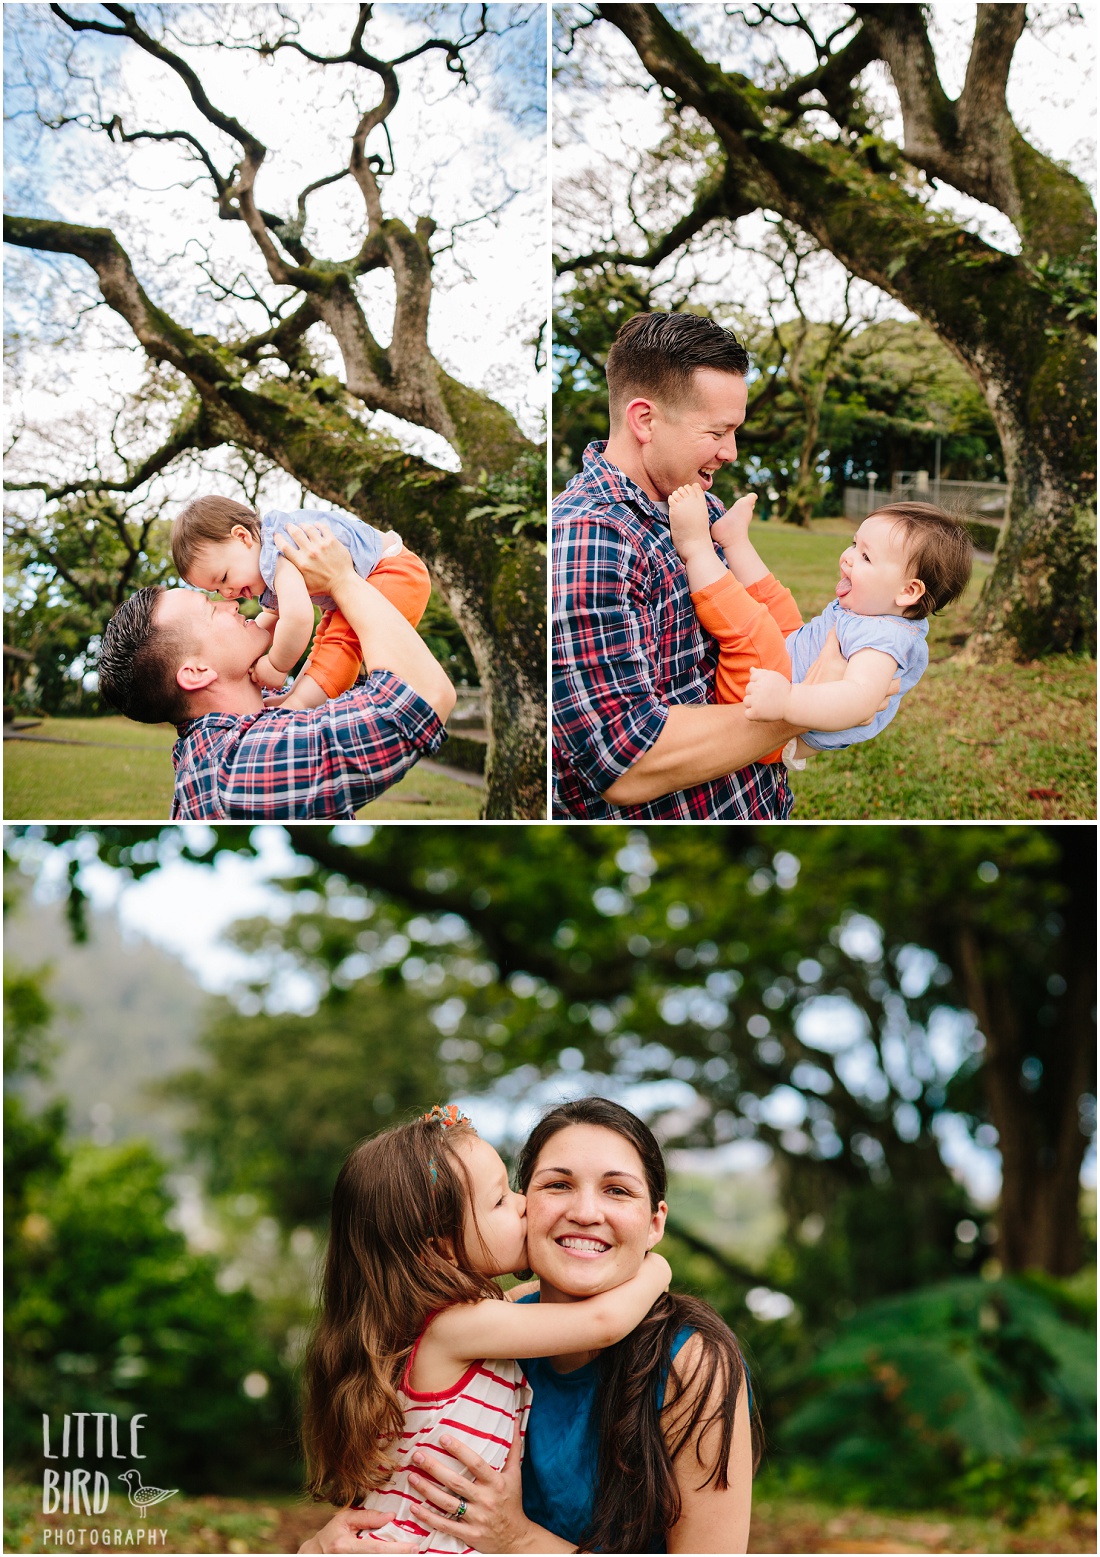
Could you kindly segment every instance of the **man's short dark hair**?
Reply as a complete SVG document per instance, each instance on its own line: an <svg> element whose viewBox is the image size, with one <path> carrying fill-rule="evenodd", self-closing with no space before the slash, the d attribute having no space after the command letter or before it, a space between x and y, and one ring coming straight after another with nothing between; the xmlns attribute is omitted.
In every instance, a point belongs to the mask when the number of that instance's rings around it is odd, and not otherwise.
<svg viewBox="0 0 1100 1557"><path fill-rule="evenodd" d="M167 722L177 725L189 717L189 695L178 684L175 677L189 646L185 637L178 631L159 626L155 619L157 604L165 592L162 585L142 587L116 610L104 630L97 664L100 695L132 721L153 724Z"/></svg>
<svg viewBox="0 0 1100 1557"><path fill-rule="evenodd" d="M746 347L729 331L710 319L690 313L647 313L634 316L622 325L608 355L606 370L611 424L616 425L630 400L642 396L672 409L691 398L693 373L705 368L744 377L750 365Z"/></svg>

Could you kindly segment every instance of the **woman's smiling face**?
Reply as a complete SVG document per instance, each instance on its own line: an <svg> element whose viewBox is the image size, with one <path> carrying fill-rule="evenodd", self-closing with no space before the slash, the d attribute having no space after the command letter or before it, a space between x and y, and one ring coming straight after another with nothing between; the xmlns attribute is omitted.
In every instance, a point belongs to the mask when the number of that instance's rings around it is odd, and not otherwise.
<svg viewBox="0 0 1100 1557"><path fill-rule="evenodd" d="M544 1296L585 1297L616 1287L636 1274L647 1250L657 1245L663 1233L667 1207L663 1201L653 1209L641 1157L632 1143L609 1127L576 1123L559 1130L543 1145L527 1190L528 1255L531 1267L541 1277Z"/></svg>

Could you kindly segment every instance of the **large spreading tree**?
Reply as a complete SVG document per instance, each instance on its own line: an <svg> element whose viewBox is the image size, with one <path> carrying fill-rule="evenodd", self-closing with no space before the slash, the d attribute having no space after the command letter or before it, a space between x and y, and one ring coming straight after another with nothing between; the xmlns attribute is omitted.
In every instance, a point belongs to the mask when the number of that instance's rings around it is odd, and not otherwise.
<svg viewBox="0 0 1100 1557"><path fill-rule="evenodd" d="M438 101L438 150L420 148L419 195L426 205L469 108L480 51L503 33L539 26L535 8L503 6L408 7L397 20L349 6L343 40L333 48L327 8L97 6L72 10L54 4L54 72L38 74L30 115L57 134L57 147L43 150L41 188L23 171L16 185L33 209L5 215L5 239L41 258L69 255L91 269L99 295L149 361L161 408L141 418L145 434L115 445L113 462L70 448L68 472L59 480L37 472L15 484L40 492L45 518L75 509L93 521L111 494L142 493L154 477L200 452L222 450L253 468L285 470L310 495L396 532L426 560L468 642L485 692L490 738L485 813L500 818L545 815L545 587L539 451L499 401L448 372L428 342L434 267L462 224L484 216L508 194L471 187L463 216L446 231L427 212L407 220L396 211L393 119L405 71L435 67L441 84L458 88ZM55 175L72 137L102 136L103 155L141 159L118 165L109 226L65 219L66 184ZM163 158L160 180L209 191L209 210L201 229L181 234L174 261L143 230L143 188L151 153ZM271 91L282 94L286 137L274 158L219 73L227 49L267 64ZM321 122L346 138L333 166L311 168L295 196L281 165L294 162L296 140ZM370 424L378 411L446 440L455 470L411 450L408 439ZM141 116L122 82L127 70L156 83L160 96ZM79 266L62 264L53 279L71 290L70 319L84 312ZM331 203L332 186L354 190L354 200Z"/></svg>
<svg viewBox="0 0 1100 1557"><path fill-rule="evenodd" d="M563 271L628 266L650 273L705 235L760 210L777 214L837 258L850 273L881 289L928 323L979 383L998 429L1011 490L1008 520L976 616L971 652L1022 656L1095 647L1095 211L1084 183L1020 132L1005 101L1009 75L1028 16L1023 4L980 4L961 92L950 97L934 50L931 7L911 4L709 7L610 4L562 8L567 47L581 49L616 28L635 52L644 87L658 87L669 102L670 133L658 156L677 161L679 182L663 180L675 197L647 210L641 178L631 191L629 232L607 205L604 243L561 256ZM938 184L1004 214L1017 238L1003 247L979 234L977 220L944 209L931 198ZM887 112L875 104L875 71L886 67L902 134L890 135ZM732 50L761 58L764 39L774 54L749 75L724 66ZM799 51L809 51L809 69L790 63Z"/></svg>

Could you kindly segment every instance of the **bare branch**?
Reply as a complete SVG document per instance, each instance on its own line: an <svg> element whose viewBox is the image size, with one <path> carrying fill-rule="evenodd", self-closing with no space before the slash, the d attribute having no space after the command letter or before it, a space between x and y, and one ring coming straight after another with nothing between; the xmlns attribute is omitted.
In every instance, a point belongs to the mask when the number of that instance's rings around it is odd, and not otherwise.
<svg viewBox="0 0 1100 1557"><path fill-rule="evenodd" d="M75 494L92 491L103 492L132 493L165 468L180 454L189 449L217 447L222 440L209 434L206 426L204 407L198 402L177 424L171 435L160 448L144 460L122 480L110 480L94 475L58 486L52 486L40 479L28 482L3 481L5 491L40 491L46 501L57 501Z"/></svg>
<svg viewBox="0 0 1100 1557"><path fill-rule="evenodd" d="M570 259L557 261L555 267L559 274L608 264L626 265L652 269L680 248L712 221L719 217L732 220L755 209L755 202L739 202L724 171L720 176L701 187L693 208L665 234L655 240L643 255L632 255L612 250L596 251Z"/></svg>

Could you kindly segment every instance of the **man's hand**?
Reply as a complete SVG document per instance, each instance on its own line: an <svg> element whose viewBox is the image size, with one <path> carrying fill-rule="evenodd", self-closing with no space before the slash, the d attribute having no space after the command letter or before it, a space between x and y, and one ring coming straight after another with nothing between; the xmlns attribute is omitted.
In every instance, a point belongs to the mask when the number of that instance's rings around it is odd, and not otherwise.
<svg viewBox="0 0 1100 1557"><path fill-rule="evenodd" d="M779 672L755 666L750 671L749 683L744 698L744 706L748 718L754 722L772 722L786 719L791 690L791 682Z"/></svg>
<svg viewBox="0 0 1100 1557"><path fill-rule="evenodd" d="M323 594L334 595L341 581L356 574L349 550L334 537L326 525L315 523L303 525L287 523L287 535L278 532L274 538L276 547L303 575L310 594Z"/></svg>

